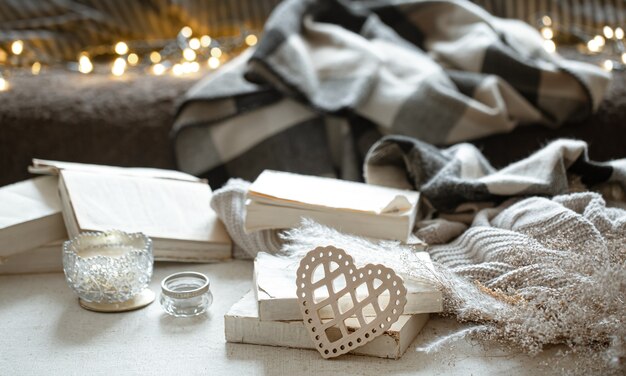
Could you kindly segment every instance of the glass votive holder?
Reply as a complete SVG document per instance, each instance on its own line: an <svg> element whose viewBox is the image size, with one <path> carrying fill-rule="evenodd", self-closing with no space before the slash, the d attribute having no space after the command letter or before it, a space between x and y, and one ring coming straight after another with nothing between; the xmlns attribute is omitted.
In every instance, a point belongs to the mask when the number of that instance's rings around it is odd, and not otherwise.
<svg viewBox="0 0 626 376"><path fill-rule="evenodd" d="M162 290L160 298L160 303L164 310L169 314L178 317L189 317L199 315L207 311L213 301L213 296L210 290L210 282L207 276L201 273L188 271L173 274L163 279L161 284Z"/></svg>
<svg viewBox="0 0 626 376"><path fill-rule="evenodd" d="M71 240L65 242L63 246L63 266L66 280L71 289L78 295L80 305L84 308L96 311L107 312L120 312L140 308L149 304L154 300L154 294L148 287L153 271L153 252L151 239L141 233L126 233L122 231L114 230L105 232L90 232L81 234Z"/></svg>

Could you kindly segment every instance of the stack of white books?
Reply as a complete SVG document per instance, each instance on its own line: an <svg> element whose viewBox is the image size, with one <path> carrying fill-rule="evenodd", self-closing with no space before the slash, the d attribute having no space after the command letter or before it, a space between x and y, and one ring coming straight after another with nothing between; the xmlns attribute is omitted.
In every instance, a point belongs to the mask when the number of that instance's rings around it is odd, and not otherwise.
<svg viewBox="0 0 626 376"><path fill-rule="evenodd" d="M260 252L255 260L253 289L231 308L225 316L225 335L228 342L310 349L314 349L314 345L303 323L296 296L296 272L298 265L297 261ZM407 303L402 316L386 332L367 344L354 350L353 354L395 359L400 358L423 328L431 312L440 312L442 308L442 295L434 286L425 282L421 283L404 281L407 288ZM355 318L346 321L350 330L358 330L359 321ZM420 257L428 266L430 259L426 252L421 252ZM330 318L331 312L319 311L322 318ZM374 312L363 311L365 315L373 315Z"/></svg>
<svg viewBox="0 0 626 376"><path fill-rule="evenodd" d="M127 232L142 232L153 239L154 260L163 261L196 262L211 262L231 258L232 242L223 225L210 206L212 191L206 181L177 171L157 169L115 167L42 160L35 159L29 171L35 173L52 175L32 179L0 188L0 274L8 274L62 271L62 242L83 232L118 229Z"/></svg>

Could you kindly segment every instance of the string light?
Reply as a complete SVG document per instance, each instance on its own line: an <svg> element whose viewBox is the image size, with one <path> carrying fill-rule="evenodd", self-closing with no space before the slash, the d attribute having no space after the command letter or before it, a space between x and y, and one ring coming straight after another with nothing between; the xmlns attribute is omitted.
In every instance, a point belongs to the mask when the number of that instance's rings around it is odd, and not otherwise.
<svg viewBox="0 0 626 376"><path fill-rule="evenodd" d="M621 27L617 27L614 32L614 35L616 39L620 40L624 39L624 31Z"/></svg>
<svg viewBox="0 0 626 376"><path fill-rule="evenodd" d="M41 64L38 62L34 62L31 67L31 72L33 75L37 75L40 73L41 69Z"/></svg>
<svg viewBox="0 0 626 376"><path fill-rule="evenodd" d="M127 60L130 65L133 66L137 65L139 61L139 58L137 54L133 53L132 53L128 55Z"/></svg>
<svg viewBox="0 0 626 376"><path fill-rule="evenodd" d="M603 33L605 38L608 39L612 39L614 35L614 33L613 29L609 26L604 26L603 29Z"/></svg>
<svg viewBox="0 0 626 376"><path fill-rule="evenodd" d="M551 26L552 24L552 20L548 15L544 15L542 18L542 23L547 26Z"/></svg>
<svg viewBox="0 0 626 376"><path fill-rule="evenodd" d="M164 65L159 63L152 65L152 73L158 76L162 75L165 73L166 69Z"/></svg>
<svg viewBox="0 0 626 376"><path fill-rule="evenodd" d="M115 52L119 55L124 55L128 53L129 49L128 45L124 42L118 42L115 46L114 48Z"/></svg>
<svg viewBox="0 0 626 376"><path fill-rule="evenodd" d="M189 40L189 47L194 50L198 50L201 46L201 43L199 39L197 38L193 38Z"/></svg>
<svg viewBox="0 0 626 376"><path fill-rule="evenodd" d="M181 64L175 64L172 68L172 72L175 76L179 76L183 74L183 68Z"/></svg>
<svg viewBox="0 0 626 376"><path fill-rule="evenodd" d="M154 50L145 50L146 43L130 44L124 41L119 41L110 45L89 47L83 52L77 56L77 63L71 63L67 66L69 70L73 70L85 74L104 71L95 65L108 65L108 70L115 76L122 76L134 67L133 71L140 69L145 72L161 76L170 70L174 76L201 71L200 56L204 61L208 56L207 63L208 68L215 69L221 66L222 62L228 60L233 52L237 52L246 47L257 45L259 40L256 34L244 29L238 36L220 38L217 43L208 35L193 37L193 30L188 26L181 28L176 37L160 41L158 49ZM27 46L23 40L13 40L6 49L0 48L0 66L25 70L29 69L34 76L45 72L43 64L34 51L26 51ZM46 60L45 66L59 67L68 61L58 58L54 60ZM13 58L18 55L22 55L28 52L28 60ZM8 81L3 78L3 86L8 88ZM92 59L103 62L100 64L93 63ZM107 58L112 59L105 64ZM133 46L132 53L129 46ZM115 54L112 58L111 53Z"/></svg>
<svg viewBox="0 0 626 376"><path fill-rule="evenodd" d="M599 47L604 47L605 45L605 38L599 35L596 35L594 38L594 39Z"/></svg>
<svg viewBox="0 0 626 376"><path fill-rule="evenodd" d="M216 47L215 47L210 50L210 52L211 56L217 58L218 58L222 56L222 52L220 48Z"/></svg>
<svg viewBox="0 0 626 376"><path fill-rule="evenodd" d="M610 60L605 60L602 65L604 69L608 71L612 71L614 66L612 61Z"/></svg>
<svg viewBox="0 0 626 376"><path fill-rule="evenodd" d="M204 35L200 38L200 42L203 48L204 46L205 48L210 46L211 42L212 41L210 36L206 35Z"/></svg>
<svg viewBox="0 0 626 376"><path fill-rule="evenodd" d="M192 61L196 59L197 56L195 51L193 49L189 48L185 48L183 51L183 58L188 61Z"/></svg>
<svg viewBox="0 0 626 376"><path fill-rule="evenodd" d="M245 43L249 46L253 46L257 44L258 40L258 39L255 34L250 34L245 37ZM550 39L549 37L548 39Z"/></svg>
<svg viewBox="0 0 626 376"><path fill-rule="evenodd" d="M621 55L621 59L624 64L626 64L626 52Z"/></svg>
<svg viewBox="0 0 626 376"><path fill-rule="evenodd" d="M24 44L22 40L15 40L11 45L11 52L15 55L19 55L23 52Z"/></svg>
<svg viewBox="0 0 626 376"><path fill-rule="evenodd" d="M192 27L186 26L180 30L180 33L183 37L188 38L192 36L193 32L191 28Z"/></svg>
<svg viewBox="0 0 626 376"><path fill-rule="evenodd" d="M214 69L218 68L220 66L220 62L219 58L215 57L210 57L207 62L207 66L208 64L209 68Z"/></svg>
<svg viewBox="0 0 626 376"><path fill-rule="evenodd" d="M549 39L545 40L544 41L543 46L546 51L550 53L554 53L556 50L556 46L555 42Z"/></svg>
<svg viewBox="0 0 626 376"><path fill-rule="evenodd" d="M155 64L158 63L160 63L162 58L159 52L155 51L151 52L149 57L151 62Z"/></svg>
<svg viewBox="0 0 626 376"><path fill-rule="evenodd" d="M548 40L553 38L554 34L552 29L549 27L543 27L541 30L541 34L543 37L543 38Z"/></svg>
<svg viewBox="0 0 626 376"><path fill-rule="evenodd" d="M115 76L120 76L124 74L126 67L126 60L123 58L120 57L116 58L112 66L111 73Z"/></svg>
<svg viewBox="0 0 626 376"><path fill-rule="evenodd" d="M0 92L9 90L10 86L8 81L3 77L0 74Z"/></svg>
<svg viewBox="0 0 626 376"><path fill-rule="evenodd" d="M78 69L78 71L84 74L87 74L93 71L93 65L90 59L87 54L84 53L79 56Z"/></svg>
<svg viewBox="0 0 626 376"><path fill-rule="evenodd" d="M600 51L600 47L596 39L593 39L589 41L588 40L587 47L590 52L592 52L596 53Z"/></svg>

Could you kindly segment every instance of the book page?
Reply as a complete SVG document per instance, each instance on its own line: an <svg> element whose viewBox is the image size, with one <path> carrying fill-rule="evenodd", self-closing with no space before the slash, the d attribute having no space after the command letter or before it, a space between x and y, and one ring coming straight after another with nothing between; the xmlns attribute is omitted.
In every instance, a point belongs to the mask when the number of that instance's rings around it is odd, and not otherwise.
<svg viewBox="0 0 626 376"><path fill-rule="evenodd" d="M249 188L248 197L266 203L281 204L281 201L288 205L299 207L309 207L341 209L378 214L395 214L402 215L409 211L417 204L419 193L415 191L400 190L391 188L341 180L265 170Z"/></svg>
<svg viewBox="0 0 626 376"><path fill-rule="evenodd" d="M205 183L174 180L112 175L70 170L63 170L60 175L64 181L75 216L81 231L104 231L112 229L119 229L126 232L142 232L150 237L156 238L206 242L230 243L229 238L223 226L210 206L212 194L210 187Z"/></svg>
<svg viewBox="0 0 626 376"><path fill-rule="evenodd" d="M122 167L79 163L37 159L32 159L32 166L29 166L29 172L36 174L58 175L60 171L65 170L90 172L104 174L134 176L148 178L157 178L199 182L201 179L189 174L178 171L154 168L132 167Z"/></svg>

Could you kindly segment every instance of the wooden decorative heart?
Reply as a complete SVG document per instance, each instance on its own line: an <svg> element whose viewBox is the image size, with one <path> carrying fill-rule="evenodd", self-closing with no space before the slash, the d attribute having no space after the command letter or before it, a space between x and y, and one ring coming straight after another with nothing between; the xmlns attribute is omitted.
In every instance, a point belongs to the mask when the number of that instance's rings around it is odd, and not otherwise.
<svg viewBox="0 0 626 376"><path fill-rule="evenodd" d="M382 265L368 264L359 270L355 267L352 257L343 250L330 246L328 247L319 247L309 253L301 260L297 273L297 295L305 326L322 357L329 358L343 354L363 345L388 330L403 312L406 302L406 289L402 280L393 270ZM348 332L345 320L351 317L356 317L360 325L359 330ZM322 320L319 314L320 309L327 309L328 305L332 310L334 318ZM373 316L364 315L367 306L367 311L374 312ZM346 300L351 303L346 305ZM343 304L339 304L340 298Z"/></svg>

